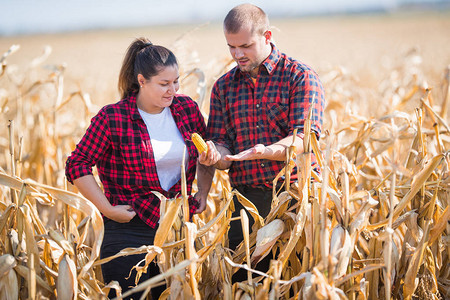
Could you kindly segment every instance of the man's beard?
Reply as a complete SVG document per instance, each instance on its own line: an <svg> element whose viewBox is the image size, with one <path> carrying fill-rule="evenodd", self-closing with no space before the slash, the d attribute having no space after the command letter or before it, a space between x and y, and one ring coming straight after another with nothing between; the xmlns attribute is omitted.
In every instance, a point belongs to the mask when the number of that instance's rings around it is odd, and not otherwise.
<svg viewBox="0 0 450 300"><path fill-rule="evenodd" d="M247 72L249 73L255 69L259 67L260 64L254 63L255 62L251 63L246 66L241 66L238 62L238 65L239 69L243 72Z"/></svg>

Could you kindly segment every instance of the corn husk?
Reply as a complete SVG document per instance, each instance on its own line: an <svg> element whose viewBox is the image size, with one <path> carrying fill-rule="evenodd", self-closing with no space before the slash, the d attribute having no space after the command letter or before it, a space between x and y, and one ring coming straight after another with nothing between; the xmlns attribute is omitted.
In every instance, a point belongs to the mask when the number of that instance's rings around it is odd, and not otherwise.
<svg viewBox="0 0 450 300"><path fill-rule="evenodd" d="M256 242L256 247L251 257L252 265L253 266L263 259L266 256L270 253L270 251L280 236L283 232L285 227L283 221L279 219L276 219L264 226L257 231Z"/></svg>

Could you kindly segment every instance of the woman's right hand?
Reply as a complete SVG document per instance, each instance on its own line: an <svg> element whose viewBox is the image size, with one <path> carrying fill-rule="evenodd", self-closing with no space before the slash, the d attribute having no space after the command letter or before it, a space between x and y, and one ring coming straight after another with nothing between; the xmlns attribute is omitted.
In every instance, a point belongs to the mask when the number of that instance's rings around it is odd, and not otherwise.
<svg viewBox="0 0 450 300"><path fill-rule="evenodd" d="M136 213L130 205L122 205L112 206L97 183L92 174L89 174L78 178L73 181L75 185L84 197L91 201L103 215L110 219L120 223L126 223L130 221L136 214Z"/></svg>
<svg viewBox="0 0 450 300"><path fill-rule="evenodd" d="M208 148L208 151L201 152L198 159L201 164L207 166L212 166L218 162L221 158L221 154L220 153L216 148L215 144L211 141L207 141L206 143Z"/></svg>
<svg viewBox="0 0 450 300"><path fill-rule="evenodd" d="M104 212L104 215L108 218L114 221L121 223L126 223L130 221L136 214L136 213L130 205L117 205L115 206L110 206L106 212Z"/></svg>

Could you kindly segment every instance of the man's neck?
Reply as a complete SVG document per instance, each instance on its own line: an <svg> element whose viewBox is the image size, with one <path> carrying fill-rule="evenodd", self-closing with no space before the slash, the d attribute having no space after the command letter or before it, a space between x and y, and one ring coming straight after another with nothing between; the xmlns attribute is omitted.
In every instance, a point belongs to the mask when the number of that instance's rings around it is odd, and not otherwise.
<svg viewBox="0 0 450 300"><path fill-rule="evenodd" d="M259 73L259 68L260 70L261 66L264 62L271 54L273 49L272 50L272 45L271 43L267 50L267 52L264 59L262 60L258 66L249 72L249 75L253 78L257 78Z"/></svg>
<svg viewBox="0 0 450 300"><path fill-rule="evenodd" d="M250 77L254 79L256 79L258 77L260 66L261 68L261 63L260 65L249 72Z"/></svg>

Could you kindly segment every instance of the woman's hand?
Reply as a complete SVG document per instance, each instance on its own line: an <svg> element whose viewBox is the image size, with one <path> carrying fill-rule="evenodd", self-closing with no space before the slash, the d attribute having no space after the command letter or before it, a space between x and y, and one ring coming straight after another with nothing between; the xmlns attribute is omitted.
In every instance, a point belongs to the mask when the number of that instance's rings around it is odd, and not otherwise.
<svg viewBox="0 0 450 300"><path fill-rule="evenodd" d="M208 147L208 151L205 151L199 154L199 158L198 159L200 164L202 164L206 166L212 166L216 164L221 158L222 157L220 153L216 148L215 144L211 141L207 141L206 143Z"/></svg>
<svg viewBox="0 0 450 300"><path fill-rule="evenodd" d="M196 209L195 214L199 214L203 212L206 208L207 202L207 194L205 195L203 195L199 192L194 195L195 199L199 202L199 206L197 210Z"/></svg>
<svg viewBox="0 0 450 300"><path fill-rule="evenodd" d="M103 212L106 217L114 221L121 223L126 223L130 221L136 214L136 213L130 205L118 205L114 206L110 206L107 210Z"/></svg>
<svg viewBox="0 0 450 300"><path fill-rule="evenodd" d="M125 223L130 221L136 214L130 205L122 205L112 206L95 180L92 174L90 174L81 177L74 180L75 185L84 197L91 201L103 215L110 219L120 223Z"/></svg>

